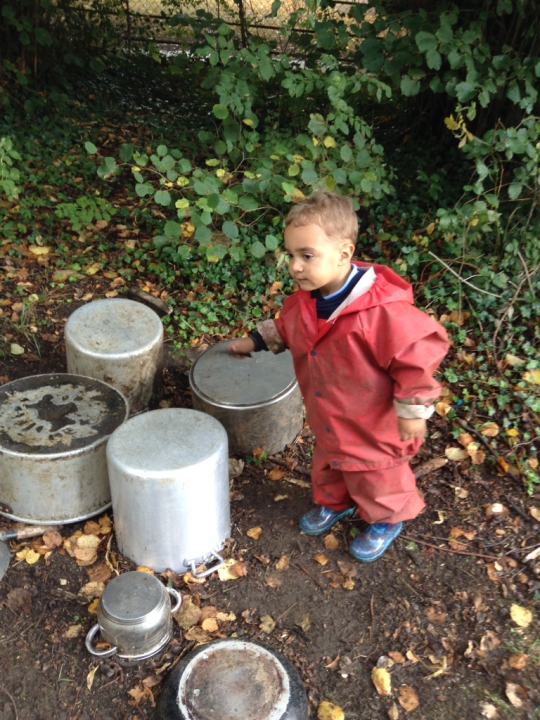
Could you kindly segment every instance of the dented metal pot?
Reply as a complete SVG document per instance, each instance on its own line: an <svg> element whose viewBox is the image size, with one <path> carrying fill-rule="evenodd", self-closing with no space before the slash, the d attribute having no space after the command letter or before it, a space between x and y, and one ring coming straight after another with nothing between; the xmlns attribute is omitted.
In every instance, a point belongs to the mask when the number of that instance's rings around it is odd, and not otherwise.
<svg viewBox="0 0 540 720"><path fill-rule="evenodd" d="M0 389L0 514L15 520L31 524L63 524L86 519L108 508L111 502L106 460L106 443L111 433L128 418L128 403L121 393L103 382L94 379L66 374L50 374L23 378L4 385Z"/></svg>
<svg viewBox="0 0 540 720"><path fill-rule="evenodd" d="M118 576L108 584L100 600L97 611L98 624L94 625L87 634L86 647L91 654L97 657L110 657L114 655L123 660L134 662L145 660L159 653L172 638L172 614L180 608L182 601L180 594L174 589L166 587L154 576L145 572L133 571ZM104 641L110 644L111 648L104 650L97 650L93 645L98 632ZM171 608L171 597L175 599Z"/></svg>

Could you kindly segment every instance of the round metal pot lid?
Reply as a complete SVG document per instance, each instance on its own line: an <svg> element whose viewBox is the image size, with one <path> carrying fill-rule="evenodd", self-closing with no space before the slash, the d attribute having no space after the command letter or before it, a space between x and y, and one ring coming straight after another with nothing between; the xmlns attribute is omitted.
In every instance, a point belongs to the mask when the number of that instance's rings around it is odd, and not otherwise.
<svg viewBox="0 0 540 720"><path fill-rule="evenodd" d="M101 598L101 611L111 620L121 624L136 624L144 620L148 615L161 608L168 597L158 579L146 572L132 571L119 576L108 584Z"/></svg>
<svg viewBox="0 0 540 720"><path fill-rule="evenodd" d="M288 706L291 694L289 676L277 657L261 646L247 642L235 640L224 641L209 645L186 666L179 683L177 701L183 720L275 720L281 720Z"/></svg>
<svg viewBox="0 0 540 720"><path fill-rule="evenodd" d="M79 308L70 316L65 328L66 339L86 353L101 356L125 356L144 351L162 340L163 328L159 315L146 306L128 299L106 299L84 305Z"/></svg>
<svg viewBox="0 0 540 720"><path fill-rule="evenodd" d="M104 440L127 419L128 403L120 392L103 382L95 379L69 374L51 374L25 377L3 385L0 389L0 449L7 452L28 455L45 455L74 453Z"/></svg>
<svg viewBox="0 0 540 720"><path fill-rule="evenodd" d="M108 457L126 472L147 477L176 471L197 465L212 457L228 443L226 432L221 423L209 415L195 410L178 408L151 411L134 417L118 429L109 440L107 450Z"/></svg>
<svg viewBox="0 0 540 720"><path fill-rule="evenodd" d="M267 351L252 353L252 357L239 360L232 357L227 351L231 341L214 346L201 355L191 369L190 380L193 389L210 402L235 407L248 407L263 404L282 395L296 383L295 371L291 354L288 350L277 355Z"/></svg>

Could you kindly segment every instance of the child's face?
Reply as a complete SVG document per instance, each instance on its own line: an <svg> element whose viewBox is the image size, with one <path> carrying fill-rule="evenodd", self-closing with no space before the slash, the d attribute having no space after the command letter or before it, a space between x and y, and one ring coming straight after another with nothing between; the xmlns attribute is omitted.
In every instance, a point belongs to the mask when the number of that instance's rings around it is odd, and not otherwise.
<svg viewBox="0 0 540 720"><path fill-rule="evenodd" d="M337 241L328 237L322 228L315 223L307 225L297 226L289 226L285 231L285 246L290 258L289 263L289 272L293 279L297 282L301 289L309 292L318 289L324 295L332 294L341 288L350 272L354 246L349 240Z"/></svg>

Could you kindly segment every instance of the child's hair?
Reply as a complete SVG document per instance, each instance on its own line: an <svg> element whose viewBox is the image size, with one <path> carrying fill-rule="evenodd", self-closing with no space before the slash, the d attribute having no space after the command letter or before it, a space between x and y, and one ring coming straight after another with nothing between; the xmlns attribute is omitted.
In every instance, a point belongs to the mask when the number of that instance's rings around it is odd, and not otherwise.
<svg viewBox="0 0 540 720"><path fill-rule="evenodd" d="M359 229L357 216L350 199L331 192L321 191L316 191L307 199L292 207L285 221L286 227L307 225L313 223L319 225L329 238L339 240L346 239L356 245Z"/></svg>

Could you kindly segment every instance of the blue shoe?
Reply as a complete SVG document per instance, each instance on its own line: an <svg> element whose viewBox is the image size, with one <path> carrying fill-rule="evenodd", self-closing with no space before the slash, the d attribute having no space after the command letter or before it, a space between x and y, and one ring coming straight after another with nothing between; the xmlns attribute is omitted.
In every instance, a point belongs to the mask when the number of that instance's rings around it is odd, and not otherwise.
<svg viewBox="0 0 540 720"><path fill-rule="evenodd" d="M341 520L354 514L356 508L351 508L341 511L336 511L320 506L319 506L302 517L299 524L301 531L307 535L314 536L320 535L331 529L337 523Z"/></svg>
<svg viewBox="0 0 540 720"><path fill-rule="evenodd" d="M364 562L371 562L376 560L384 554L394 540L401 533L403 526L402 522L395 524L378 523L370 525L369 528L356 538L351 544L349 550L355 559Z"/></svg>

